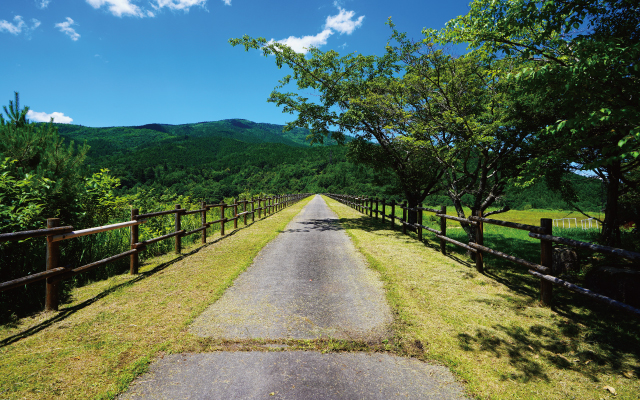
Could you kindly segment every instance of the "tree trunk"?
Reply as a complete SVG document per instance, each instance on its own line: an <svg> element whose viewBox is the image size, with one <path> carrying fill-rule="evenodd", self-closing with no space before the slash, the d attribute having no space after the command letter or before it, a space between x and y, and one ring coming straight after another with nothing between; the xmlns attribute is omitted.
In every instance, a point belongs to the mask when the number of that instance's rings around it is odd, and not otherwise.
<svg viewBox="0 0 640 400"><path fill-rule="evenodd" d="M618 213L618 206L620 186L621 176L621 165L619 161L617 161L612 164L605 167L608 179L606 187L607 194L605 212L605 217L603 223L603 227L601 241L603 245L617 247L621 244Z"/></svg>

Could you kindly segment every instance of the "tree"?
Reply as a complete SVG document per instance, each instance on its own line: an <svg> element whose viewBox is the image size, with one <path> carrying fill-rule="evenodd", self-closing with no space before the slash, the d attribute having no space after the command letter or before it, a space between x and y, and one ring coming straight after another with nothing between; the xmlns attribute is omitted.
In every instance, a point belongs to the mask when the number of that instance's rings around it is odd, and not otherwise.
<svg viewBox="0 0 640 400"><path fill-rule="evenodd" d="M79 198L82 194L84 185L82 171L83 162L89 147L84 146L77 150L73 142L68 145L64 145L64 140L58 136L57 128L52 123L44 124L31 123L26 117L29 107L19 109L19 94L15 92L15 102L9 101L9 108L4 107L8 120L0 113L0 156L8 161L5 166L13 176L37 175L33 182L46 180L47 184L46 197L37 200L42 203L42 214L49 218L58 217L62 219L64 223L72 223L79 218L81 212Z"/></svg>
<svg viewBox="0 0 640 400"><path fill-rule="evenodd" d="M393 171L410 207L415 207L429 195L438 191L438 184L443 172L439 163L419 146L410 136L414 123L401 112L388 107L388 101L377 101L381 99L402 103L404 98L402 82L403 66L396 49L389 47L383 56L369 56L350 54L341 57L336 51L322 52L315 48L309 49L310 59L279 42L268 42L263 38L256 39L246 36L229 40L233 46L242 45L247 50L252 49L261 50L265 56L274 56L277 67L288 66L292 71L292 75L286 75L267 100L283 107L283 112L297 113L297 118L286 126L287 131L297 127L309 128L311 132L310 139L312 143L322 142L329 135L340 143L345 143L345 132L358 138L351 146L350 154L353 159L376 167L380 170L389 169ZM314 100L296 93L278 91L294 80L299 90L315 90L318 94ZM409 222L415 222L417 213L411 212ZM330 132L337 127L338 132Z"/></svg>
<svg viewBox="0 0 640 400"><path fill-rule="evenodd" d="M554 108L555 122L538 127L538 140L548 145L549 151L546 155L532 160L531 164L543 170L573 169L595 170L607 185L607 200L602 241L610 245L619 244L618 199L622 193L633 189L638 183L630 180L629 173L637 168L640 151L640 113L637 96L640 91L640 6L633 0L549 0L542 3L534 0L476 0L471 4L469 13L450 21L442 35L443 40L457 43L468 42L469 46L494 57L521 61L521 67L510 76L525 93L547 96L548 107Z"/></svg>
<svg viewBox="0 0 640 400"><path fill-rule="evenodd" d="M513 62L497 60L480 52L472 52L455 58L438 45L433 31L421 43L407 40L405 35L394 30L393 37L399 44L397 51L406 67L406 73L402 79L406 104L393 104L398 113L403 113L414 122L411 136L425 151L439 162L444 172L443 176L444 190L452 201L459 217L465 218L464 206L471 208L472 212L482 211L485 215L497 214L508 210L509 206L485 214L487 208L500 204L509 182L525 172L526 160L532 155L530 121L516 111L530 99L515 92L512 84L503 78L514 68ZM475 241L475 231L472 225L461 223L471 241Z"/></svg>

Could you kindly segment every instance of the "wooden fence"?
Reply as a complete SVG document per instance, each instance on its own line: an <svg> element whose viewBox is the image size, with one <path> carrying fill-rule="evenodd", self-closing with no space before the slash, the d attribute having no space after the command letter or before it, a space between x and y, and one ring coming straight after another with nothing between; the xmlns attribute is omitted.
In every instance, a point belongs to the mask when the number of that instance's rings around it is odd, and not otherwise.
<svg viewBox="0 0 640 400"><path fill-rule="evenodd" d="M445 243L447 242L463 248L475 254L475 265L477 270L482 273L484 269L483 254L485 253L506 259L529 268L528 272L532 275L540 278L540 287L541 305L551 306L553 294L553 285L557 285L599 301L625 310L640 317L640 310L629 305L594 292L558 278L552 275L553 257L553 242L577 248L603 253L616 255L629 260L640 261L640 253L578 241L553 235L553 224L552 219L542 218L539 226L522 224L498 220L483 218L481 211L466 219L446 214L446 206L436 209L422 207L408 208L407 202L397 203L393 200L389 202L383 199L334 194L324 194L376 219L380 216L384 222L388 217L393 227L397 219L400 224L405 235L408 227L412 227L417 232L418 240L422 241L424 230L433 233L440 241L440 251L446 255ZM484 246L484 223L515 229L528 231L530 237L540 240L541 247L539 264L522 259L488 247ZM457 241L446 236L446 219L470 224L476 226L476 240L467 244ZM424 211L433 213L440 218L440 231L422 224L423 215ZM417 211L417 222L413 224L408 222L408 211ZM396 207L402 209L402 217L398 217L395 213ZM385 214L390 207L390 214Z"/></svg>
<svg viewBox="0 0 640 400"><path fill-rule="evenodd" d="M139 209L132 209L130 221L104 226L78 230L74 230L74 226L59 226L60 221L56 218L47 219L47 229L0 234L0 242L39 237L46 237L46 271L0 283L0 291L6 290L46 279L46 291L45 310L57 310L59 303L59 283L63 280L122 258L130 257L130 274L138 274L139 255L148 245L167 239L174 238L176 254L180 254L182 247L181 239L186 236L200 232L202 244L207 242L207 229L219 223L221 236L225 236L225 224L233 221L233 229L238 228L238 220L242 218L246 226L249 215L253 223L256 212L259 218L272 214L310 195L311 194L288 194L262 198L253 198L249 200L234 200L234 204L206 204L202 201L200 209L188 211L177 204L173 210L139 214ZM130 228L130 250L112 256L77 268L59 267L61 241L121 228ZM139 225L145 223L148 219L174 213L174 232L151 239L139 241ZM201 214L201 227L188 231L182 229L181 219L183 215ZM212 210L218 215L218 219L207 223L207 212ZM226 214L231 214L233 217L227 218Z"/></svg>

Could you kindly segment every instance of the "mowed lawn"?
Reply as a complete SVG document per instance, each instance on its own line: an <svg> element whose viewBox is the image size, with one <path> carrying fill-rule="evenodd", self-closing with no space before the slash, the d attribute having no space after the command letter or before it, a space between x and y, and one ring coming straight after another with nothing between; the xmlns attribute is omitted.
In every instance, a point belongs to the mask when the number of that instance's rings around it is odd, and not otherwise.
<svg viewBox="0 0 640 400"><path fill-rule="evenodd" d="M192 320L223 294L237 276L247 268L262 247L277 235L312 197L251 224L220 239L219 233L212 234L208 244L192 246L183 250L183 256L171 254L149 260L141 267L139 276L121 275L74 289L71 302L61 306L59 312L41 313L30 318L24 318L13 324L0 326L0 399L78 399L111 398L125 389L136 376L145 371L152 360L165 354L186 351L207 351L212 349L210 341L196 337L187 331Z"/></svg>
<svg viewBox="0 0 640 400"><path fill-rule="evenodd" d="M448 244L449 255L444 256L437 251L439 243L432 240L420 243L414 234L402 235L398 224L392 231L390 222L372 219L337 201L326 199L331 208L338 214L342 225L373 268L379 271L385 283L388 299L394 310L397 351L423 359L439 362L449 367L466 385L469 394L480 399L598 399L605 398L640 399L640 322L634 318L560 289L554 289L554 308L539 307L539 281L527 273L526 268L491 257L486 257L486 274L479 274L465 253ZM507 238L496 245L527 246L532 258L539 257L539 245L523 238Z"/></svg>

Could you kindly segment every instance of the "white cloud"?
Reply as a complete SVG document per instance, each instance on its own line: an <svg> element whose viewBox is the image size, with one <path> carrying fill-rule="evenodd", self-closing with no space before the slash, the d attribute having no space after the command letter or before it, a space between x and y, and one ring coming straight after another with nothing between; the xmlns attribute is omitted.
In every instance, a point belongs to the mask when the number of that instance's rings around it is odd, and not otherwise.
<svg viewBox="0 0 640 400"><path fill-rule="evenodd" d="M59 112L54 112L50 114L43 112L37 112L30 110L27 113L27 118L32 121L37 122L49 122L52 117L55 123L62 123L67 124L72 123L73 119Z"/></svg>
<svg viewBox="0 0 640 400"><path fill-rule="evenodd" d="M51 1L52 0L35 0L36 6L41 9L47 8L47 7Z"/></svg>
<svg viewBox="0 0 640 400"><path fill-rule="evenodd" d="M342 34L350 34L357 28L362 25L362 22L365 16L360 16L357 20L353 20L355 13L354 11L347 11L339 7L338 6L339 12L337 15L327 17L325 25L325 29L332 29Z"/></svg>
<svg viewBox="0 0 640 400"><path fill-rule="evenodd" d="M24 30L27 35L32 31L36 29L42 23L36 19L32 19L32 26L28 27L21 16L18 15L14 17L13 24L5 20L0 20L0 33L5 31L12 34L17 35Z"/></svg>
<svg viewBox="0 0 640 400"><path fill-rule="evenodd" d="M347 11L339 7L337 2L333 3L340 10L337 15L327 17L323 31L314 36L307 36L299 37L291 36L286 39L280 40L277 42L290 46L295 52L306 54L310 47L319 47L326 44L329 37L336 31L342 34L351 34L357 28L361 26L364 16L360 16L357 20L353 20L355 13L354 11ZM346 43L339 47L345 47Z"/></svg>
<svg viewBox="0 0 640 400"><path fill-rule="evenodd" d="M306 54L310 47L319 47L327 43L327 39L333 34L333 31L329 29L326 29L314 36L309 36L297 37L291 36L288 38L277 41L280 43L287 45L291 48L296 52Z"/></svg>
<svg viewBox="0 0 640 400"><path fill-rule="evenodd" d="M116 16L121 17L124 15L127 16L135 16L142 17L146 15L139 7L134 4L132 4L131 0L86 0L88 4L89 4L96 9L100 8L104 5L106 5L111 13Z"/></svg>
<svg viewBox="0 0 640 400"><path fill-rule="evenodd" d="M221 0L223 1L225 5L231 6L231 0Z"/></svg>
<svg viewBox="0 0 640 400"><path fill-rule="evenodd" d="M62 32L68 35L71 39L71 40L76 41L80 38L80 35L70 26L76 24L71 18L67 17L65 22L55 24L55 27L59 28L61 32Z"/></svg>
<svg viewBox="0 0 640 400"><path fill-rule="evenodd" d="M183 10L188 11L189 8L195 6L200 6L204 7L207 0L155 0L154 8L160 9L161 8L166 7L173 10ZM230 0L226 0L229 1L230 6Z"/></svg>
<svg viewBox="0 0 640 400"><path fill-rule="evenodd" d="M86 0L86 2L96 9L106 6L113 15L119 17L125 16L146 17L155 17L156 13L151 10L145 9L133 4L134 0ZM179 10L188 11L191 7L198 6L205 7L207 0L152 0L150 3L152 8L157 11L166 8L173 10ZM231 5L231 0L223 0L227 5Z"/></svg>

